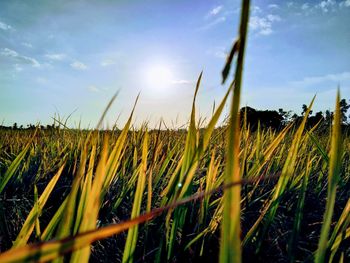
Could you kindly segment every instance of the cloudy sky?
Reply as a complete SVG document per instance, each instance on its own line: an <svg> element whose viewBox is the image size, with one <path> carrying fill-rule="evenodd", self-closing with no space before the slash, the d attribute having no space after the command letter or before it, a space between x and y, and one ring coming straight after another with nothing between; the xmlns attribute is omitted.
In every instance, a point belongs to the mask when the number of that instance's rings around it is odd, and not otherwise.
<svg viewBox="0 0 350 263"><path fill-rule="evenodd" d="M136 114L136 124L146 120L153 126L162 116L170 126L184 124L188 118L195 81L201 70L205 71L198 99L199 115L204 116L210 115L214 99L217 103L227 89L219 83L226 55L237 33L240 1L161 0L127 1L99 0L62 0L58 1L38 0L0 0L0 122L8 125L14 122L21 124L40 122L44 124L51 123L55 112L65 117L74 112L69 125L76 126L80 119L84 127L95 126L110 98L119 90L116 101L108 116L109 124L119 118L120 124L127 118L137 94L141 92ZM247 105L261 109L289 109L300 113L302 103L307 104L317 92L317 98L314 110L333 109L336 89L340 85L342 96L350 100L350 0L304 1L254 0L252 6L244 77L242 106Z"/></svg>

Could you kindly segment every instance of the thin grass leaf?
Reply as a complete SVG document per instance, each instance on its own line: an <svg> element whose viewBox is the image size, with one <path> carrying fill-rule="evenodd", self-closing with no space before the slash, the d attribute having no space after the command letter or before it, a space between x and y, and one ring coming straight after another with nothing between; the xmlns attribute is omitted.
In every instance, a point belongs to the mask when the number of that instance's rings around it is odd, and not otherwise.
<svg viewBox="0 0 350 263"><path fill-rule="evenodd" d="M0 262L4 263L31 262L29 261L44 262L56 259L67 253L83 248L98 240L100 240L115 235L154 218L169 210L200 199L218 192L221 191L226 191L231 188L239 186L244 183L252 183L252 180L243 180L238 182L233 182L229 184L221 186L212 190L209 192L201 192L172 203L166 206L155 209L148 213L143 214L133 219L118 224L114 224L82 233L73 236L40 243L27 245L22 247L12 249L0 254Z"/></svg>
<svg viewBox="0 0 350 263"><path fill-rule="evenodd" d="M33 135L25 147L18 155L6 171L5 174L2 175L0 181L0 194L1 194L9 180L12 178L19 166L22 160L23 160L27 153L33 141L36 136L38 129L36 129Z"/></svg>
<svg viewBox="0 0 350 263"><path fill-rule="evenodd" d="M332 139L330 157L329 173L328 178L328 183L327 200L323 223L321 230L321 234L318 245L318 248L316 252L315 261L317 263L324 263L327 251L327 246L330 228L332 221L333 212L336 199L336 193L338 182L340 178L341 167L342 147L341 130L340 97L340 93L338 89L336 101L336 106L333 126L332 133Z"/></svg>
<svg viewBox="0 0 350 263"><path fill-rule="evenodd" d="M241 19L239 33L239 42L238 55L234 81L234 89L230 112L230 120L227 134L228 142L226 150L227 161L225 169L225 183L231 183L236 181L240 181L239 156L239 137L240 133L239 112L241 89L242 76L243 70L245 45L248 27L250 4L250 0L246 0L242 2ZM241 187L236 187L225 192L223 198L223 208L224 206L223 215L219 259L221 263L236 262L241 262L241 251L240 228L240 213L241 191Z"/></svg>
<svg viewBox="0 0 350 263"><path fill-rule="evenodd" d="M52 178L48 184L38 200L33 207L23 225L19 234L14 242L13 247L14 248L22 246L26 244L30 236L31 235L36 224L36 222L51 193L62 173L64 166L64 164Z"/></svg>
<svg viewBox="0 0 350 263"><path fill-rule="evenodd" d="M140 215L142 199L146 181L147 160L148 154L148 133L146 132L144 136L143 146L142 151L142 161L136 189L133 205L131 216L132 219ZM138 227L137 225L130 229L129 229L125 246L123 256L122 263L130 262L129 263L133 262L133 256L135 249L137 240L138 232Z"/></svg>

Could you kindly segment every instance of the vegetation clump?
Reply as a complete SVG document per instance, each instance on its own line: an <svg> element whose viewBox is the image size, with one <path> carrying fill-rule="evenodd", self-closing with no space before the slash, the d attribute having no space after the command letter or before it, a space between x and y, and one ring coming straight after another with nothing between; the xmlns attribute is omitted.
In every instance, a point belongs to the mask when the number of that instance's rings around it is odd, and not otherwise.
<svg viewBox="0 0 350 263"><path fill-rule="evenodd" d="M132 125L134 108L122 130L102 131L99 123L95 130L71 130L59 119L53 126L24 129L15 125L9 129L0 129L0 262L89 262L194 262L202 260L213 262L264 262L268 261L285 262L348 262L350 257L350 139L346 131L346 111L349 105L337 95L334 113L312 115L311 109L315 98L303 109L302 116L291 116L288 112L258 111L248 107L239 110L246 38L249 18L249 0L244 0L238 37L232 48L223 71L223 83L229 78L231 63L235 64L234 77L225 95L204 128L198 125L196 119L196 97L199 92L202 74L198 77L188 129L184 131L166 129L148 130L147 124L136 130ZM230 96L231 107L226 125L218 128L217 123Z"/></svg>

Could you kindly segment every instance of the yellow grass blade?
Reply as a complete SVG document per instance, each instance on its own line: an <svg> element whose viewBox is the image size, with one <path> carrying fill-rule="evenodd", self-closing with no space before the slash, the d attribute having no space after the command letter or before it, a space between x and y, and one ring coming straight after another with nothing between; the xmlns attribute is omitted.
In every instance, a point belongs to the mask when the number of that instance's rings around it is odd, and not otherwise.
<svg viewBox="0 0 350 263"><path fill-rule="evenodd" d="M239 42L238 55L234 81L234 88L233 99L231 103L230 116L230 120L227 135L228 141L226 152L227 160L225 170L225 184L240 181L239 156L239 138L240 132L239 113L241 89L242 76L244 60L244 55L246 39L248 27L250 0L246 0L242 2L241 19L239 33ZM235 187L225 192L223 198L224 202L220 249L220 262L222 263L241 262L240 217L241 187Z"/></svg>
<svg viewBox="0 0 350 263"><path fill-rule="evenodd" d="M144 139L142 151L142 161L136 189L133 205L131 216L131 218L135 218L135 217L139 216L141 208L142 198L145 186L146 180L147 161L148 151L148 133L146 132L144 136ZM129 229L127 238L124 250L122 262L124 263L129 262L129 263L133 262L133 256L136 245L138 233L138 227L137 225Z"/></svg>
<svg viewBox="0 0 350 263"><path fill-rule="evenodd" d="M19 154L11 164L5 173L5 174L1 176L0 185L0 194L1 194L9 180L10 180L15 173L19 166L21 162L25 156L29 149L37 133L38 129L36 129L33 135L25 147Z"/></svg>
<svg viewBox="0 0 350 263"><path fill-rule="evenodd" d="M30 212L25 221L19 234L14 242L13 247L14 248L22 246L26 244L29 238L32 233L35 226L36 221L40 214L42 210L52 191L61 175L64 167L64 165L62 165L60 169L58 171L53 177L50 181L41 195L37 203Z"/></svg>
<svg viewBox="0 0 350 263"><path fill-rule="evenodd" d="M339 89L337 93L336 106L333 126L332 133L332 139L330 156L330 160L328 180L328 185L327 198L326 209L324 215L324 220L322 225L321 234L319 241L318 247L315 258L315 263L324 263L326 254L330 227L331 226L334 207L336 199L336 192L338 183L340 176L341 167L342 147L341 131L340 102L340 94Z"/></svg>

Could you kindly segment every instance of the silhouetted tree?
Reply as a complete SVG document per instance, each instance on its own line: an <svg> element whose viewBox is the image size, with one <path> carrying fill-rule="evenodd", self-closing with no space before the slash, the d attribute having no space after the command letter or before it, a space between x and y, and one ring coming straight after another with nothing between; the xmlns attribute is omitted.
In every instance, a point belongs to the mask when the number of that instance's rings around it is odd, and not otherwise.
<svg viewBox="0 0 350 263"><path fill-rule="evenodd" d="M304 116L308 108L306 104L303 104L302 107L302 114L301 112L302 116ZM310 109L309 116L311 115L313 111L311 110Z"/></svg>
<svg viewBox="0 0 350 263"><path fill-rule="evenodd" d="M326 110L325 115L325 122L327 126L328 124L328 126L332 124L333 120L333 112L332 112L328 110Z"/></svg>
<svg viewBox="0 0 350 263"><path fill-rule="evenodd" d="M323 122L325 119L322 112L320 111L316 113L315 116L310 116L308 119L308 127L312 127L319 123L319 122Z"/></svg>
<svg viewBox="0 0 350 263"><path fill-rule="evenodd" d="M241 109L241 121L246 115L247 121L247 125L248 123L252 130L255 130L258 126L259 122L262 128L266 128L279 129L283 127L283 125L282 121L284 120L283 116L276 111L268 110L263 111L259 110L256 110L250 107L245 107Z"/></svg>
<svg viewBox="0 0 350 263"><path fill-rule="evenodd" d="M278 111L278 112L283 119L282 123L284 124L282 125L285 125L291 121L292 113L292 111L284 111L283 108L280 108Z"/></svg>
<svg viewBox="0 0 350 263"><path fill-rule="evenodd" d="M350 108L350 103L349 105L346 101L346 99L342 99L340 102L340 106L341 118L342 122L345 123L347 122L347 116L346 114L349 108Z"/></svg>
<svg viewBox="0 0 350 263"><path fill-rule="evenodd" d="M27 129L31 130L35 129L35 125L31 124L28 124L27 127Z"/></svg>

